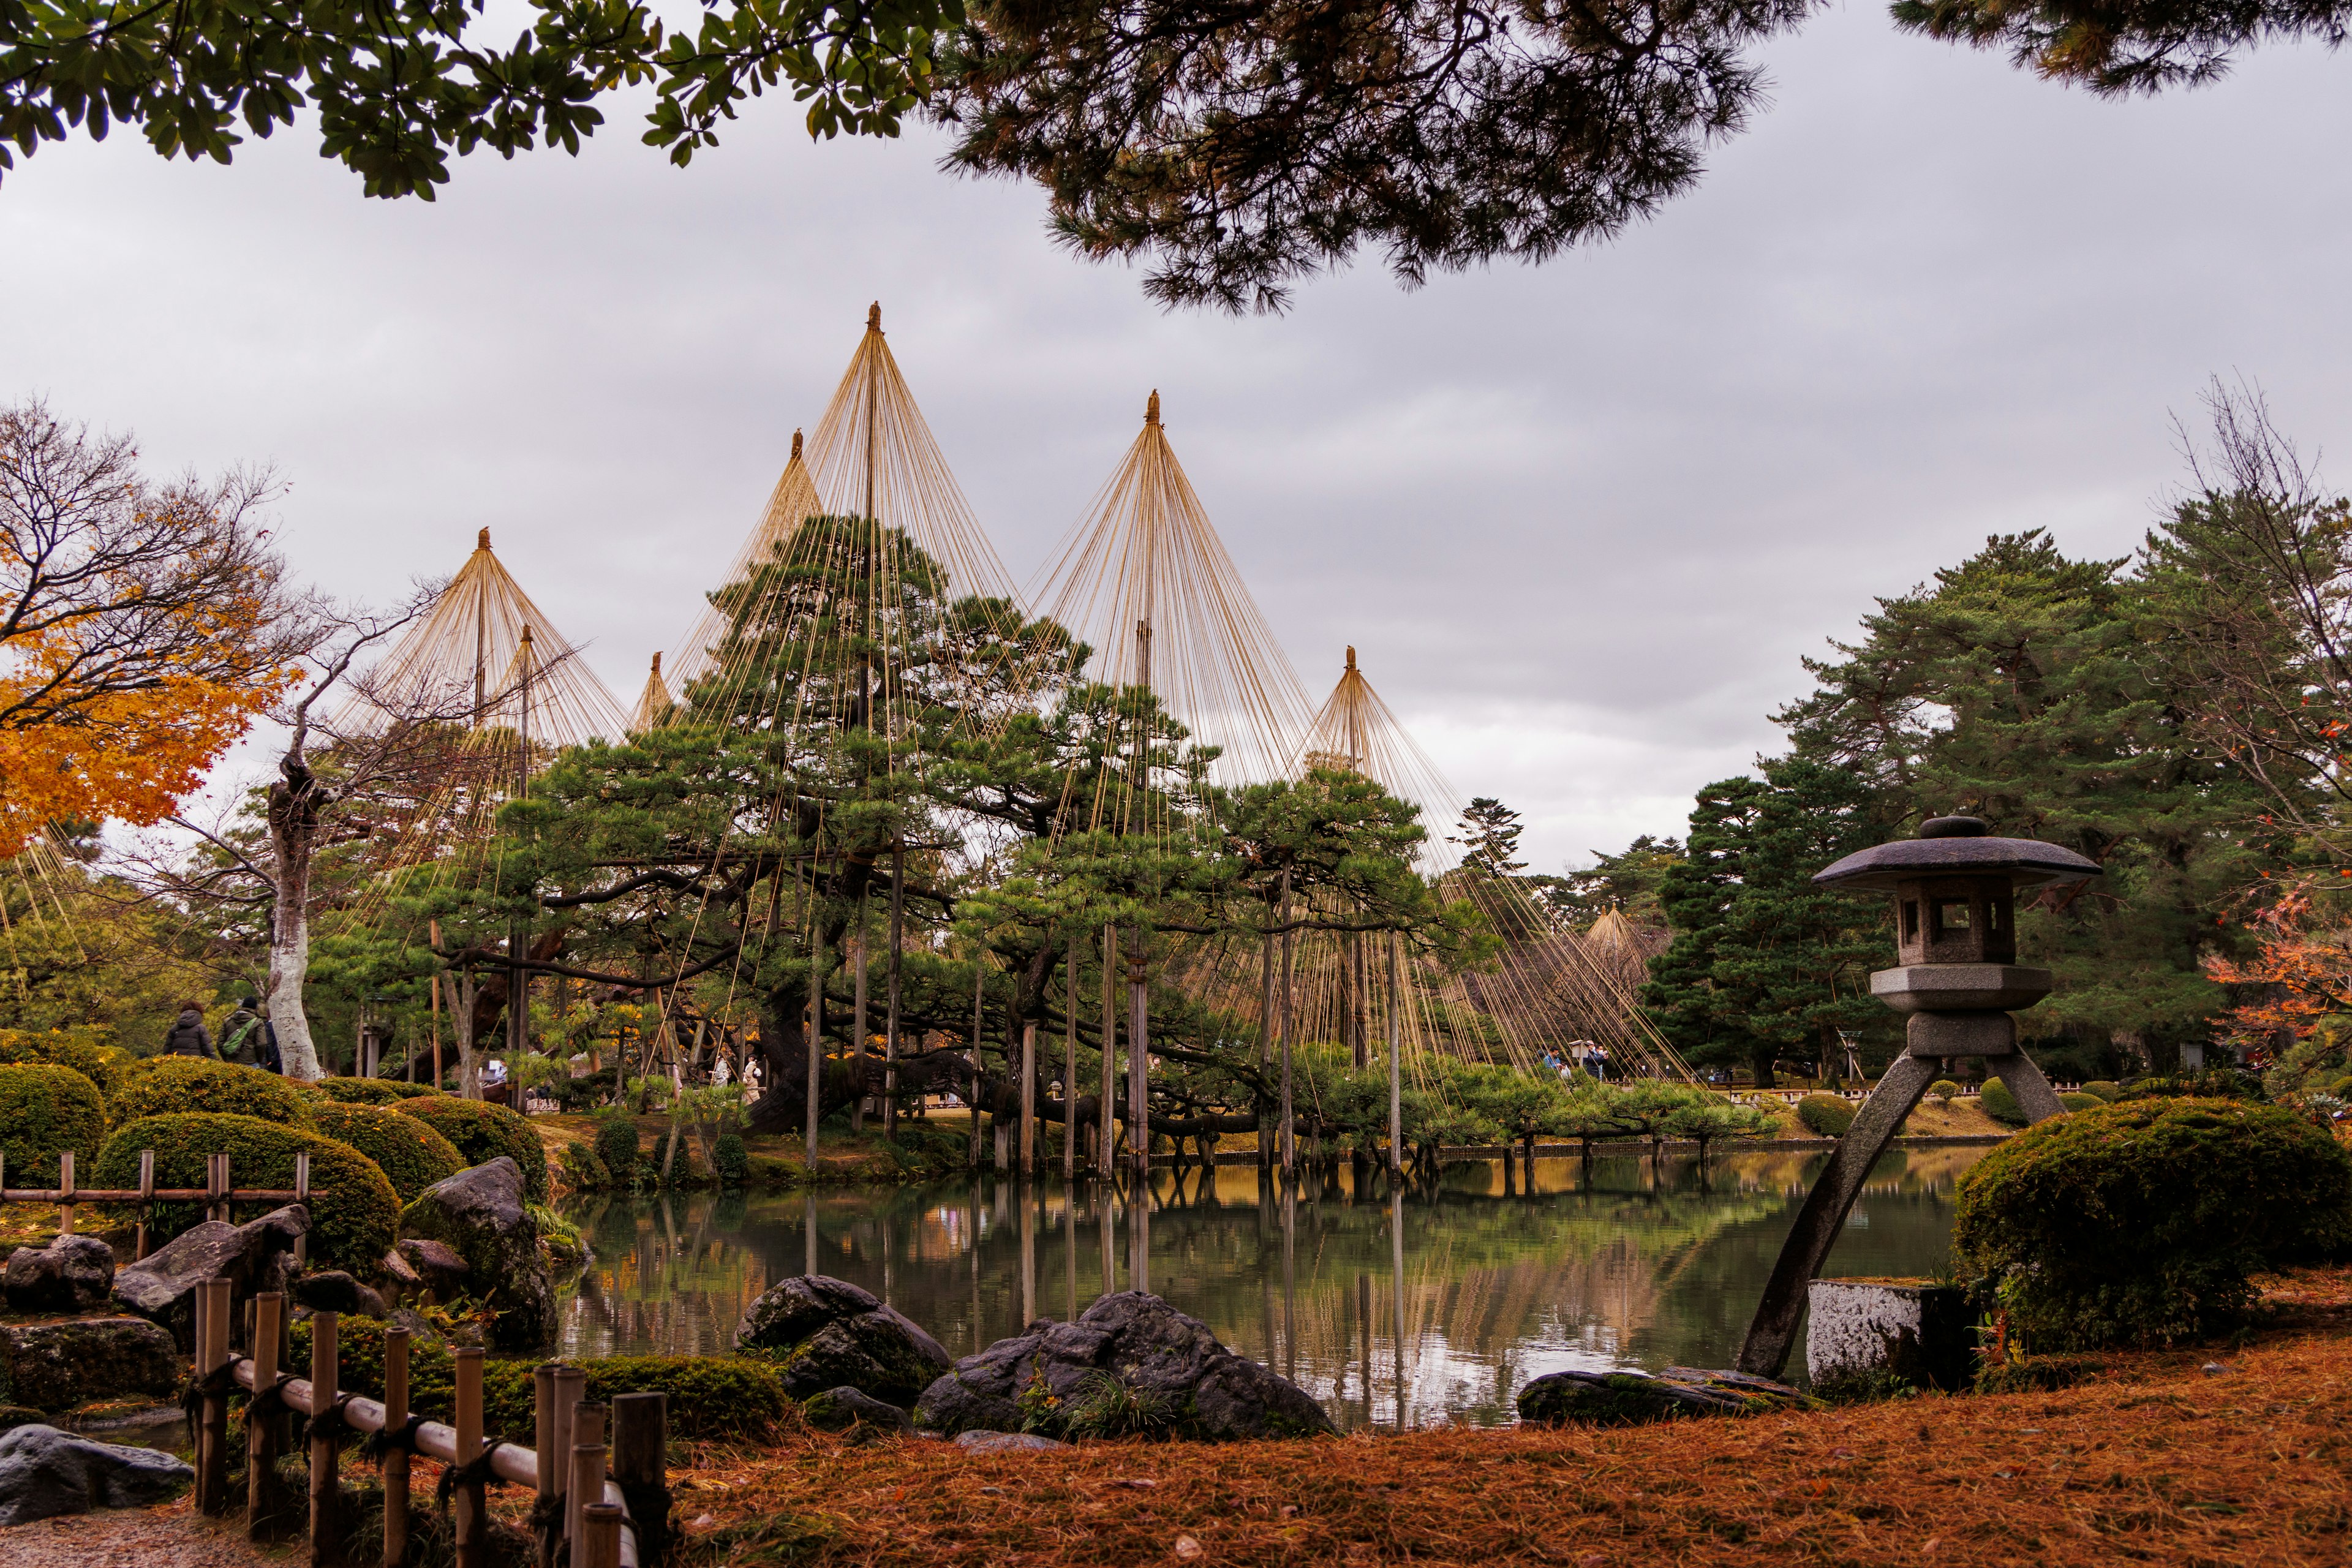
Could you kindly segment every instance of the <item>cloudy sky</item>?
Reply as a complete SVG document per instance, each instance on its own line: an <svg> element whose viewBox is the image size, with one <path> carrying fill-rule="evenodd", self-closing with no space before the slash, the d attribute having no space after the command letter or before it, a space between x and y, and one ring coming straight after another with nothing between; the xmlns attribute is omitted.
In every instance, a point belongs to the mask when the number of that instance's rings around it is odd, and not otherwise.
<svg viewBox="0 0 2352 1568"><path fill-rule="evenodd" d="M461 564L478 529L625 701L652 653L676 642L757 515L798 425L813 426L877 298L898 360L1000 554L1027 580L1109 472L1158 386L1176 447L1308 689L1319 699L1353 642L1368 674L1460 787L1520 806L1539 867L1681 826L1692 790L1776 744L1768 712L1806 688L1800 658L1994 531L2048 526L2072 552L2124 554L2181 470L2171 426L2215 373L2259 381L2285 426L2323 453L2350 416L2351 65L2315 49L2267 51L2217 88L2153 102L2104 103L2021 77L1999 59L1896 36L1874 5L1830 12L1769 54L1776 100L1690 195L1618 243L1540 268L1478 270L1404 293L1374 264L1305 287L1286 317L1167 316L1143 299L1133 272L1077 263L1049 245L1033 191L939 174L937 142L812 145L787 103L763 103L687 172L671 169L621 117L581 156L472 157L437 204L375 202L296 138L249 146L231 168L163 163L134 137L45 149L0 184L0 397L44 394L58 412L137 432L156 468L273 459L291 480L280 535L300 571L335 593L380 598Z"/></svg>

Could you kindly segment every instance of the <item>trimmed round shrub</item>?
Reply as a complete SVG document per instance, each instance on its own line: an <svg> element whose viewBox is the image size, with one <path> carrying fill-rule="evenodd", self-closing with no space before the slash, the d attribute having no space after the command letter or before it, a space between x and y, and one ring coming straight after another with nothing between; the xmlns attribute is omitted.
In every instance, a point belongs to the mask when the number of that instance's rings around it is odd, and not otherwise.
<svg viewBox="0 0 2352 1568"><path fill-rule="evenodd" d="M108 1032L90 1026L38 1032L0 1029L0 1065L45 1065L69 1068L90 1080L110 1102L129 1079L138 1058L116 1046L103 1043Z"/></svg>
<svg viewBox="0 0 2352 1568"><path fill-rule="evenodd" d="M639 1157L638 1131L635 1122L625 1114L614 1114L600 1119L596 1130L594 1142L596 1153L614 1182L625 1186L633 1180Z"/></svg>
<svg viewBox="0 0 2352 1568"><path fill-rule="evenodd" d="M1961 1092L1959 1084L1953 1079L1937 1079L1930 1085L1927 1093L1947 1106Z"/></svg>
<svg viewBox="0 0 2352 1568"><path fill-rule="evenodd" d="M2074 1112L2098 1109L2108 1103L2105 1100L2095 1094L2084 1091L2066 1091L2059 1094L2058 1098L2063 1107L2070 1112Z"/></svg>
<svg viewBox="0 0 2352 1568"><path fill-rule="evenodd" d="M546 1203L549 1194L545 1151L528 1119L509 1108L443 1096L404 1100L393 1108L396 1113L423 1121L455 1146L467 1169L504 1154L514 1159L524 1174L529 1201Z"/></svg>
<svg viewBox="0 0 2352 1568"><path fill-rule="evenodd" d="M2269 1096L2260 1077L2231 1067L2209 1067L2193 1073L2140 1079L2123 1090L2120 1099L2126 1101L2150 1099L2203 1098L2236 1099L2258 1102L2268 1101Z"/></svg>
<svg viewBox="0 0 2352 1568"><path fill-rule="evenodd" d="M1954 1253L2038 1352L2169 1343L2224 1331L2241 1319L2253 1298L2249 1275L2281 1264L2337 1253L2352 1243L2352 1154L2315 1121L2287 1108L2215 1100L2132 1100L2050 1120L2003 1143L1959 1178Z"/></svg>
<svg viewBox="0 0 2352 1568"><path fill-rule="evenodd" d="M1825 1093L1815 1093L1805 1096L1797 1102L1796 1112L1801 1121L1816 1135L1831 1138L1843 1137L1856 1115L1854 1108L1841 1097Z"/></svg>
<svg viewBox="0 0 2352 1568"><path fill-rule="evenodd" d="M330 1103L313 1107L310 1125L324 1135L352 1146L378 1164L404 1205L431 1184L467 1168L458 1150L432 1127L388 1108L362 1104Z"/></svg>
<svg viewBox="0 0 2352 1568"><path fill-rule="evenodd" d="M2082 1092L2094 1096L2105 1102L2114 1102L2122 1096L2123 1090L2118 1083L2109 1080L2092 1080L2082 1085Z"/></svg>
<svg viewBox="0 0 2352 1568"><path fill-rule="evenodd" d="M346 1270L364 1279L382 1272L382 1258L394 1241L400 1205L383 1172L359 1150L304 1127L245 1116L205 1113L182 1113L144 1118L118 1128L101 1150L89 1185L119 1188L137 1187L141 1150L153 1149L158 1187L204 1188L207 1154L227 1153L233 1188L293 1189L296 1154L309 1152L311 1165L311 1262L314 1267ZM189 1229L203 1218L201 1203L153 1205L158 1241ZM250 1218L257 1213L249 1204L240 1217Z"/></svg>
<svg viewBox="0 0 2352 1568"><path fill-rule="evenodd" d="M749 1176L750 1164L747 1148L740 1133L730 1132L721 1135L716 1142L712 1156L719 1178L726 1186L738 1187L744 1185Z"/></svg>
<svg viewBox="0 0 2352 1568"><path fill-rule="evenodd" d="M0 1065L0 1154L5 1154L5 1176L19 1186L50 1185L59 1178L59 1152L70 1150L76 1155L78 1184L89 1184L87 1173L104 1142L107 1123L106 1104L96 1085L86 1076L68 1067L44 1064Z"/></svg>
<svg viewBox="0 0 2352 1568"><path fill-rule="evenodd" d="M117 1123L162 1115L200 1113L247 1116L288 1125L305 1122L312 1100L289 1080L261 1068L187 1057L160 1058L122 1089L110 1109Z"/></svg>
<svg viewBox="0 0 2352 1568"><path fill-rule="evenodd" d="M403 1100L433 1096L436 1091L427 1084L412 1084L394 1079L341 1077L331 1077L320 1080L314 1087L328 1099L339 1103L382 1106Z"/></svg>
<svg viewBox="0 0 2352 1568"><path fill-rule="evenodd" d="M1985 1083L1979 1094L1979 1107L1990 1120L2010 1127L2024 1127L2030 1121L2011 1090L1998 1078L1990 1078Z"/></svg>

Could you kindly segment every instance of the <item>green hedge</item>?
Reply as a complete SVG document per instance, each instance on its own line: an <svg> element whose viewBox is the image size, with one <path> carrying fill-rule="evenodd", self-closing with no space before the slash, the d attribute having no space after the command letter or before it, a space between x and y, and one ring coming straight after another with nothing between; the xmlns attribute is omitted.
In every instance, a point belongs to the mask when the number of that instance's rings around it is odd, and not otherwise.
<svg viewBox="0 0 2352 1568"><path fill-rule="evenodd" d="M401 1204L404 1205L427 1187L466 1168L458 1150L432 1127L384 1107L352 1103L330 1103L311 1108L310 1125L325 1136L351 1145L376 1163L384 1173Z"/></svg>
<svg viewBox="0 0 2352 1568"><path fill-rule="evenodd" d="M2058 1094L2058 1098L2063 1107L2071 1112L2099 1109L2109 1102L2098 1095L2084 1091L2068 1091Z"/></svg>
<svg viewBox="0 0 2352 1568"><path fill-rule="evenodd" d="M594 1138L595 1152L614 1183L625 1186L633 1180L639 1159L639 1133L635 1122L624 1112L616 1110L598 1119Z"/></svg>
<svg viewBox="0 0 2352 1568"><path fill-rule="evenodd" d="M506 1107L439 1096L402 1100L394 1109L398 1113L425 1121L457 1148L467 1169L504 1154L514 1159L524 1174L529 1201L546 1203L549 1194L545 1150L527 1118Z"/></svg>
<svg viewBox="0 0 2352 1568"><path fill-rule="evenodd" d="M106 1103L94 1082L71 1068L51 1065L0 1065L0 1153L4 1153L5 1179L20 1186L50 1185L59 1178L59 1152L70 1150L76 1156L79 1183L89 1185L87 1173L103 1143L107 1126Z"/></svg>
<svg viewBox="0 0 2352 1568"><path fill-rule="evenodd" d="M2024 1127L2029 1120L2013 1093L1998 1077L1987 1079L1980 1092L1979 1106L1986 1115L1994 1121L2009 1127Z"/></svg>
<svg viewBox="0 0 2352 1568"><path fill-rule="evenodd" d="M690 1439L724 1439L764 1436L790 1405L775 1372L759 1361L726 1356L614 1356L573 1362L587 1373L587 1397L605 1403L617 1394L667 1392L669 1436ZM485 1436L530 1447L536 1440L531 1361L486 1360L484 1366ZM382 1398L384 1323L347 1315L338 1324L339 1386L366 1398ZM454 1360L446 1345L411 1344L411 1411L444 1425L454 1420ZM291 1327L293 1367L307 1373L312 1345L307 1320Z"/></svg>
<svg viewBox="0 0 2352 1568"><path fill-rule="evenodd" d="M314 1087L329 1099L339 1103L382 1106L404 1100L434 1096L436 1090L428 1084L412 1084L394 1079L343 1077L331 1077L320 1080Z"/></svg>
<svg viewBox="0 0 2352 1568"><path fill-rule="evenodd" d="M47 1065L70 1068L89 1079L110 1102L130 1079L140 1058L108 1042L110 1032L93 1026L37 1032L0 1028L0 1065Z"/></svg>
<svg viewBox="0 0 2352 1568"><path fill-rule="evenodd" d="M1843 1137L1856 1115L1855 1107L1839 1096L1824 1093L1808 1094L1799 1100L1795 1110L1800 1121L1817 1135L1832 1138Z"/></svg>
<svg viewBox="0 0 2352 1568"><path fill-rule="evenodd" d="M296 1153L311 1155L311 1261L316 1267L344 1269L369 1280L382 1273L382 1258L395 1239L399 1201L382 1170L358 1150L307 1129L246 1116L191 1113L144 1118L121 1127L107 1140L88 1184L118 1188L137 1187L141 1150L155 1151L155 1181L159 1187L201 1188L205 1185L207 1154L228 1153L235 1187L292 1190ZM158 1241L190 1228L203 1218L200 1203L154 1205ZM248 1206L239 1217L251 1218L258 1212Z"/></svg>
<svg viewBox="0 0 2352 1568"><path fill-rule="evenodd" d="M121 1091L110 1109L118 1124L161 1114L205 1113L247 1116L287 1125L298 1125L307 1121L311 1100L291 1082L264 1069L195 1058L176 1056L156 1059Z"/></svg>
<svg viewBox="0 0 2352 1568"><path fill-rule="evenodd" d="M2254 1296L2247 1276L2277 1264L2336 1254L2352 1246L2352 1156L2324 1125L2293 1110L2231 1100L2133 1100L2050 1120L2005 1142L1959 1178L1954 1254L2037 1352L2095 1350L2113 1345L2168 1343L2224 1330L2239 1320Z"/></svg>

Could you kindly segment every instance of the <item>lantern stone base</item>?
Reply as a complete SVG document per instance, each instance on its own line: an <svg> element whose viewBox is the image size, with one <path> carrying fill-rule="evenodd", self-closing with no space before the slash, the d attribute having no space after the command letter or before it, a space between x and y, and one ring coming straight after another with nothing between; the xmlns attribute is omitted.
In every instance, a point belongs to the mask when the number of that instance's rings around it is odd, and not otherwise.
<svg viewBox="0 0 2352 1568"><path fill-rule="evenodd" d="M1959 1287L1913 1279L1827 1279L1811 1282L1806 1350L1808 1376L1816 1386L1843 1378L1882 1373L1898 1377L1916 1387L1958 1390L1972 1382L1975 1358L1974 1317Z"/></svg>

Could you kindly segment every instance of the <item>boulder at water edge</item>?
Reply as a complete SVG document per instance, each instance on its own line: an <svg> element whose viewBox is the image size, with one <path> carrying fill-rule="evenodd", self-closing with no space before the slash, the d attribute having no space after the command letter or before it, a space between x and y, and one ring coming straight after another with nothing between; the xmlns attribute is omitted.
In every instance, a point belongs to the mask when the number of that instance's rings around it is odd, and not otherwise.
<svg viewBox="0 0 2352 1568"><path fill-rule="evenodd" d="M748 1307L736 1332L737 1348L783 1353L772 1356L787 1394L800 1400L845 1386L900 1408L911 1405L951 1363L945 1350L921 1328L856 1285L826 1276L796 1276L781 1280Z"/></svg>
<svg viewBox="0 0 2352 1568"><path fill-rule="evenodd" d="M441 1243L464 1260L476 1295L495 1313L488 1336L489 1349L536 1351L552 1340L556 1326L553 1285L541 1250L539 1231L525 1205L523 1174L512 1158L503 1155L445 1179L425 1189L401 1214L402 1237Z"/></svg>
<svg viewBox="0 0 2352 1568"><path fill-rule="evenodd" d="M42 1425L28 1425L0 1434L0 1528L63 1514L78 1514L102 1508L144 1507L170 1500L194 1480L192 1467L156 1449L99 1443Z"/></svg>
<svg viewBox="0 0 2352 1568"><path fill-rule="evenodd" d="M1813 1403L1798 1389L1776 1382L1734 1372L1671 1367L1655 1375L1636 1370L1559 1372L1533 1380L1520 1391L1516 1404L1523 1422L1619 1426L1650 1423L1696 1415L1744 1415L1808 1408Z"/></svg>
<svg viewBox="0 0 2352 1568"><path fill-rule="evenodd" d="M232 1310L241 1315L244 1302L256 1293L283 1289L299 1268L292 1254L296 1239L309 1230L310 1215L301 1205L289 1205L239 1226L209 1220L179 1236L147 1258L118 1268L113 1284L114 1300L125 1310L168 1328L182 1350L194 1351L194 1291L201 1282L219 1276L232 1281Z"/></svg>
<svg viewBox="0 0 2352 1568"><path fill-rule="evenodd" d="M296 1305L314 1312L323 1311L385 1320L389 1315L388 1304L378 1291L358 1282L350 1273L339 1270L308 1270L290 1283L289 1295Z"/></svg>
<svg viewBox="0 0 2352 1568"><path fill-rule="evenodd" d="M396 1258L404 1273L403 1282L410 1276L438 1303L446 1305L463 1296L471 1271L464 1257L453 1248L436 1241L410 1237L400 1240L386 1261L388 1266Z"/></svg>
<svg viewBox="0 0 2352 1568"><path fill-rule="evenodd" d="M110 1300L116 1265L111 1248L99 1237L84 1235L59 1236L46 1247L20 1247L10 1255L0 1288L11 1310L26 1314L83 1312L100 1307Z"/></svg>
<svg viewBox="0 0 2352 1568"><path fill-rule="evenodd" d="M1220 1440L1316 1435L1334 1430L1323 1409L1297 1385L1223 1346L1205 1325L1155 1296L1130 1290L1104 1297L1072 1324L1040 1319L1024 1335L1002 1341L962 1361L924 1392L917 1408L917 1421L949 1435L972 1430L1050 1432L1066 1436L1148 1435Z"/></svg>
<svg viewBox="0 0 2352 1568"><path fill-rule="evenodd" d="M908 1433L914 1428L905 1409L871 1397L853 1387L844 1386L827 1390L809 1397L803 1405L803 1416L809 1426L824 1431L848 1431L861 1425L883 1432Z"/></svg>
<svg viewBox="0 0 2352 1568"><path fill-rule="evenodd" d="M0 1401L54 1414L100 1401L142 1395L167 1401L178 1389L186 1367L168 1330L143 1318L117 1316L34 1324L0 1324Z"/></svg>

